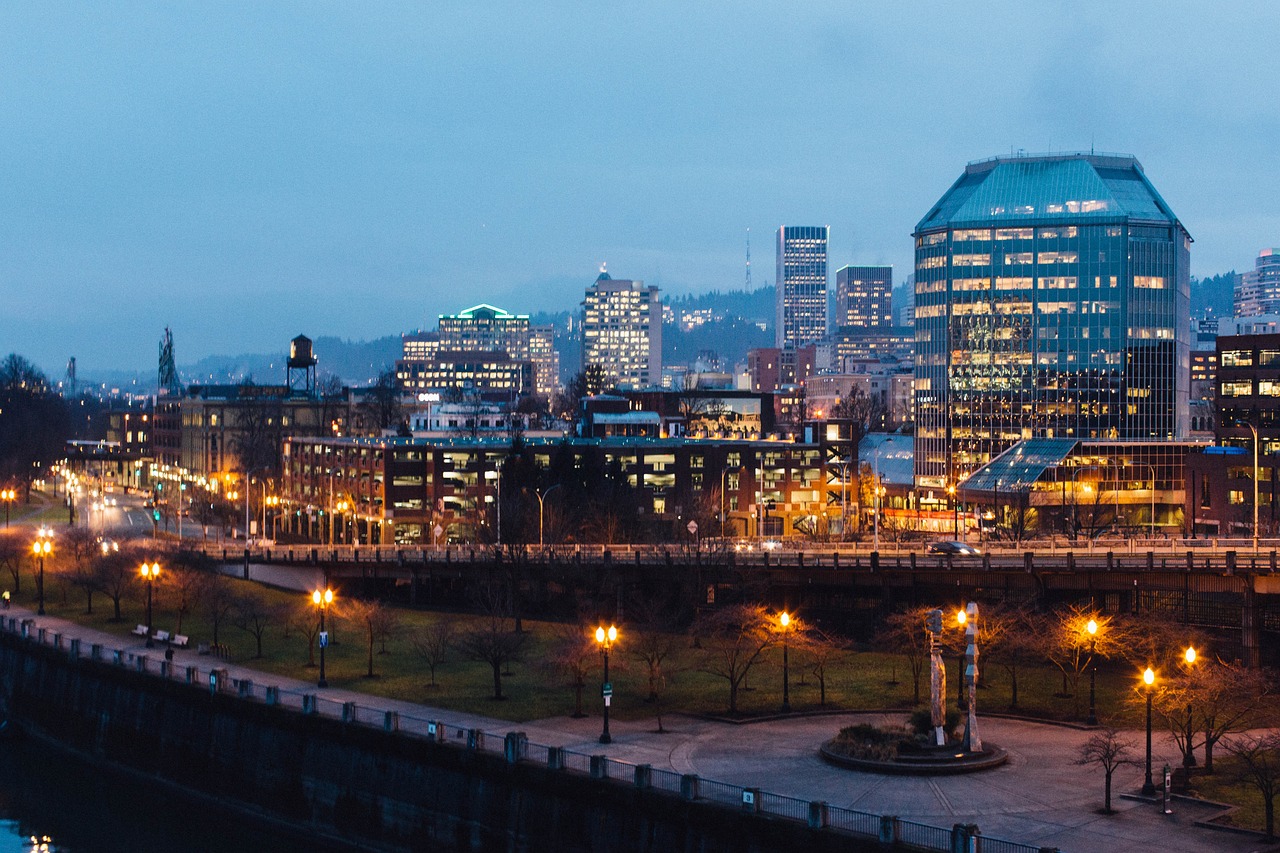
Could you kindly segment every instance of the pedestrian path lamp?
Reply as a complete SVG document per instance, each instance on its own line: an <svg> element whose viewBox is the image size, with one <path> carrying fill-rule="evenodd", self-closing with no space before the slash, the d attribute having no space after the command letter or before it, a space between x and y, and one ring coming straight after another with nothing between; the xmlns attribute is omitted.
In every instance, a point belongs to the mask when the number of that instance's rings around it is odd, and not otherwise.
<svg viewBox="0 0 1280 853"><path fill-rule="evenodd" d="M140 567L140 575L147 585L147 602L146 625L147 629L146 648L154 648L152 611L153 599L153 587L160 574L161 568L160 564L156 562L149 564L144 561Z"/></svg>
<svg viewBox="0 0 1280 853"><path fill-rule="evenodd" d="M312 594L312 602L319 612L319 632L318 636L320 649L320 667L318 687L324 688L328 686L325 671L325 654L328 643L328 634L325 628L325 613L334 599L333 589L327 588L323 591L316 589Z"/></svg>
<svg viewBox="0 0 1280 853"><path fill-rule="evenodd" d="M784 611L779 616L779 629L782 636L783 664L783 697L781 709L783 713L789 713L791 709L789 701L788 635L792 620L788 612Z"/></svg>
<svg viewBox="0 0 1280 853"><path fill-rule="evenodd" d="M1096 620L1091 618L1086 625L1086 631L1089 636L1090 645L1089 649L1090 679L1089 711L1087 721L1088 725L1097 725L1096 702L1096 638L1098 627Z"/></svg>
<svg viewBox="0 0 1280 853"><path fill-rule="evenodd" d="M16 493L14 489L5 489L0 491L0 500L4 500L6 513L5 527L8 528L10 523L10 514L11 506L16 497Z"/></svg>
<svg viewBox="0 0 1280 853"><path fill-rule="evenodd" d="M603 654L603 684L602 689L603 711L603 729L598 741L603 744L608 744L612 741L609 729L609 711L612 694L612 686L609 679L609 651L618 636L618 632L615 626L611 625L607 628L601 626L596 628L595 639Z"/></svg>
<svg viewBox="0 0 1280 853"><path fill-rule="evenodd" d="M53 552L52 531L42 526L38 531L37 538L32 547L33 554L38 560L38 575L37 582L38 604L37 615L45 615L44 581L45 559Z"/></svg>
<svg viewBox="0 0 1280 853"><path fill-rule="evenodd" d="M1145 780L1140 792L1145 796L1154 795L1155 791L1152 775L1152 699L1155 676L1154 672L1149 666L1144 672L1142 677L1146 696L1146 739L1145 762Z"/></svg>

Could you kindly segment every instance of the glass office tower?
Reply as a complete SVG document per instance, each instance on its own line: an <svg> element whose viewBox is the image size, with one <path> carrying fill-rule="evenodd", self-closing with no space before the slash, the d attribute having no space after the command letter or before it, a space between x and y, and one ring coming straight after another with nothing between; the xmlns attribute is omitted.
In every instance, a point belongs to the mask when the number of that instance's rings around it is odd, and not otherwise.
<svg viewBox="0 0 1280 853"><path fill-rule="evenodd" d="M1148 180L1136 158L1116 155L1057 154L998 158L972 163L916 227L915 333L916 479L918 486L944 488L957 483L1016 442L1029 438L1168 439L1185 436L1188 424L1189 355L1189 235Z"/></svg>
<svg viewBox="0 0 1280 853"><path fill-rule="evenodd" d="M775 302L776 306L775 346L780 349L795 349L823 339L827 331L827 253L829 230L828 226L781 226L777 233L776 261L777 269Z"/></svg>

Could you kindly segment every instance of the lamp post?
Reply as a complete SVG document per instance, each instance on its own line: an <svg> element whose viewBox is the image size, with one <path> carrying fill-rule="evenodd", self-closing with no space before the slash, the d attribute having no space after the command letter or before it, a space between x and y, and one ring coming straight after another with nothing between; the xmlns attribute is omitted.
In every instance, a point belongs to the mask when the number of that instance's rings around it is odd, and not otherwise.
<svg viewBox="0 0 1280 853"><path fill-rule="evenodd" d="M603 658L603 680L602 689L603 711L603 727L598 741L603 744L609 744L612 740L609 730L609 711L612 694L612 686L609 680L609 651L618 634L616 627L611 624L607 629L602 626L598 627L595 632L595 639L602 652Z"/></svg>
<svg viewBox="0 0 1280 853"><path fill-rule="evenodd" d="M1183 766L1188 769L1196 764L1192 748L1193 726L1193 704L1188 700L1186 707L1186 722L1185 735L1186 751L1183 758ZM1193 646L1188 646L1183 653L1184 669L1187 676L1189 686L1192 669L1197 659L1197 653Z"/></svg>
<svg viewBox="0 0 1280 853"><path fill-rule="evenodd" d="M1145 762L1145 780L1140 792L1145 796L1154 795L1155 791L1152 776L1152 698L1155 672L1148 666L1142 675L1146 697L1146 739Z"/></svg>
<svg viewBox="0 0 1280 853"><path fill-rule="evenodd" d="M318 687L324 688L328 686L325 671L325 651L328 644L328 635L325 629L325 612L334 599L333 589L327 588L322 591L318 589L313 591L311 599L313 604L319 611L319 629L320 667Z"/></svg>
<svg viewBox="0 0 1280 853"><path fill-rule="evenodd" d="M540 491L535 490L535 494L538 499L539 505L539 545L541 549L544 544L544 503L545 499L551 492L560 487L561 484L557 483L544 490Z"/></svg>
<svg viewBox="0 0 1280 853"><path fill-rule="evenodd" d="M781 709L783 713L789 713L791 709L789 701L789 678L788 655L788 641L787 637L791 623L791 616L786 610L779 614L779 624L782 637L783 661L783 697Z"/></svg>
<svg viewBox="0 0 1280 853"><path fill-rule="evenodd" d="M1090 677L1089 711L1087 721L1088 725L1097 725L1096 704L1096 637L1098 629L1098 625L1095 619L1091 618L1086 625L1086 631L1089 635L1090 643L1089 653Z"/></svg>
<svg viewBox="0 0 1280 853"><path fill-rule="evenodd" d="M1259 442L1258 429L1253 423L1247 424L1253 436L1253 487L1252 528L1253 550L1257 552L1259 544L1258 515L1259 487L1258 479L1259 475Z"/></svg>
<svg viewBox="0 0 1280 853"><path fill-rule="evenodd" d="M892 443L892 438L888 438L881 444L877 444L873 456L873 484L874 488L873 501L873 550L878 552L878 522L880 503L880 477L878 471L878 460L883 444Z"/></svg>
<svg viewBox="0 0 1280 853"><path fill-rule="evenodd" d="M53 548L52 537L52 531L43 526L38 531L37 538L32 547L33 553L39 560L39 565L37 582L38 602L38 615L45 615L44 598L44 580L45 558L52 553Z"/></svg>
<svg viewBox="0 0 1280 853"><path fill-rule="evenodd" d="M16 493L14 489L0 490L0 497L5 503L6 514L5 521L5 527L8 528L10 523L10 512L11 506L16 497Z"/></svg>
<svg viewBox="0 0 1280 853"><path fill-rule="evenodd" d="M147 610L146 621L147 631L146 648L154 648L152 611L153 597L153 586L155 581L160 575L161 567L158 562L148 563L144 561L140 567L140 575L147 583Z"/></svg>
<svg viewBox="0 0 1280 853"><path fill-rule="evenodd" d="M946 490L953 507L953 538L959 540L958 527L958 506L956 502L956 487L954 483L948 485Z"/></svg>

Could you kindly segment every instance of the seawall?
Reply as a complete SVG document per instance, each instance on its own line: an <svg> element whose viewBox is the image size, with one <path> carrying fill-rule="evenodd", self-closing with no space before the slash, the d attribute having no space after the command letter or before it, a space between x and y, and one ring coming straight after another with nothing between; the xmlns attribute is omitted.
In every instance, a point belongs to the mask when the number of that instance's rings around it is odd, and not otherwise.
<svg viewBox="0 0 1280 853"><path fill-rule="evenodd" d="M525 756L518 738L508 738L506 753L445 743L242 698L180 677L162 679L89 654L0 630L0 682L12 720L85 755L368 849L454 851L574 851L748 853L800 848L813 853L883 849L874 841L762 813L749 806L732 806L695 798L696 790L679 793L649 786L643 770L626 779L599 779L545 756ZM594 776L609 772L607 762L593 762Z"/></svg>

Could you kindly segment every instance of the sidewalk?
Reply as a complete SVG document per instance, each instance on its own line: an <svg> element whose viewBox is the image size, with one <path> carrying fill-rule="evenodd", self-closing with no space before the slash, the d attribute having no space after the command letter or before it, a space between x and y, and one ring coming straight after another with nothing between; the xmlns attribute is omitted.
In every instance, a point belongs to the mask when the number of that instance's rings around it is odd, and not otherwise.
<svg viewBox="0 0 1280 853"><path fill-rule="evenodd" d="M286 695L319 694L324 700L399 713L403 730L425 732L427 719L446 722L451 740L469 728L495 733L523 730L531 743L564 748L736 785L758 787L768 792L946 827L959 823L976 823L985 835L1077 853L1096 851L1168 851L1172 853L1241 853L1276 849L1251 836L1193 826L1218 809L1176 798L1171 816L1162 815L1159 805L1119 796L1137 791L1142 781L1142 768L1123 767L1114 774L1113 816L1100 816L1104 782L1097 768L1071 764L1088 733L1074 729L1016 720L980 718L983 740L1007 749L1010 761L1000 768L962 776L924 777L886 776L831 767L818 757L817 747L841 728L856 721L881 721L886 715L870 714L800 717L736 725L676 715L663 717L669 733L656 734L653 720L611 721L612 744L598 744L601 719L557 717L524 723L471 715L334 688L318 689L313 682L286 678L200 656L193 650L174 650L175 666L224 666L233 679L251 679L256 685L276 685ZM146 649L142 638L122 638L15 606L5 616L35 618L35 626L81 638L83 648L93 643L160 660L163 649ZM1153 746L1153 767L1177 760L1177 751L1168 736L1159 735ZM1145 733L1131 731L1130 737L1140 750Z"/></svg>

